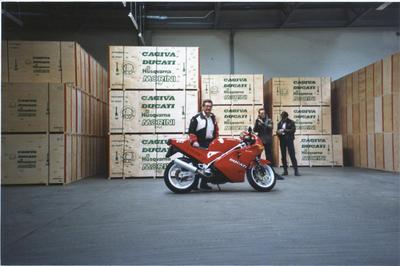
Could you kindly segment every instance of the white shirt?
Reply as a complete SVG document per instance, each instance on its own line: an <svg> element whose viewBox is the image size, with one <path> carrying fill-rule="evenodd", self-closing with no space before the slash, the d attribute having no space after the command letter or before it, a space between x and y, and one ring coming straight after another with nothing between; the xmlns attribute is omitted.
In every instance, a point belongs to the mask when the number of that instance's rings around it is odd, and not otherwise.
<svg viewBox="0 0 400 266"><path fill-rule="evenodd" d="M210 115L210 117L208 117L206 116L204 112L203 111L203 115L206 117L207 121L206 135L206 139L211 139L213 138L214 126L213 122Z"/></svg>

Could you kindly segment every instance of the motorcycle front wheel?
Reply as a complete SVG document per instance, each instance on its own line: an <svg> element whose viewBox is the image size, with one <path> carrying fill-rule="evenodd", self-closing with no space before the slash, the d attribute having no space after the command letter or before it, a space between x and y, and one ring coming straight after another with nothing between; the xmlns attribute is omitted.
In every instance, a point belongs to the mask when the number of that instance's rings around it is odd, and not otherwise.
<svg viewBox="0 0 400 266"><path fill-rule="evenodd" d="M196 179L196 174L183 168L176 164L172 160L167 166L164 172L164 181L166 185L172 192L177 193L186 193L191 191ZM188 158L184 157L178 159L188 163L193 164Z"/></svg>
<svg viewBox="0 0 400 266"><path fill-rule="evenodd" d="M263 165L257 164L252 167L253 168L248 169L246 175L247 175L247 179L250 185L256 190L262 192L266 192L272 190L272 189L275 185L276 181L276 177L272 168L268 165Z"/></svg>

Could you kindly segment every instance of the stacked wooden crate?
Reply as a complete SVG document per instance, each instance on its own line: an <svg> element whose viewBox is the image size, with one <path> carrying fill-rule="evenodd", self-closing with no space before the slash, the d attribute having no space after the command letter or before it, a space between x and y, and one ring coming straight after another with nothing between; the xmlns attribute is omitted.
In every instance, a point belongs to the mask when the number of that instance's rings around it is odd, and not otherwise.
<svg viewBox="0 0 400 266"><path fill-rule="evenodd" d="M263 75L235 75L202 75L202 100L207 99L211 99L213 102L213 109L212 111L216 116L219 128L219 132L221 136L238 136L242 131L247 130L249 126L253 127L258 115L258 110L263 107Z"/></svg>
<svg viewBox="0 0 400 266"><path fill-rule="evenodd" d="M198 109L199 71L199 48L193 47L139 47L111 46L109 50L110 73L109 110L109 178L144 177L151 177L162 176L165 168L171 159L165 157L168 147L166 143L169 138L178 138L187 132L191 117L195 115Z"/></svg>
<svg viewBox="0 0 400 266"><path fill-rule="evenodd" d="M2 179L2 184L65 184L89 176L105 172L105 142L107 123L107 72L76 42L24 41L2 41Z"/></svg>
<svg viewBox="0 0 400 266"><path fill-rule="evenodd" d="M331 90L330 86L331 82L329 77L284 77L280 78L273 78L265 83L265 104L269 114L271 115L274 125L273 133L276 133L278 124L281 119L280 115L284 110L289 114L289 118L295 121L296 125L295 142L294 140L297 161L299 166L328 166L343 165L342 152L342 139L340 135L332 135L331 126ZM276 165L281 165L280 156L279 138L275 134L273 147L274 160ZM289 162L289 157L287 156Z"/></svg>
<svg viewBox="0 0 400 266"><path fill-rule="evenodd" d="M359 167L400 172L399 147L400 131L400 53L396 53L347 75L333 82L332 87L333 100L335 103L335 107L333 119L333 131L343 135L344 151L344 160L347 165Z"/></svg>

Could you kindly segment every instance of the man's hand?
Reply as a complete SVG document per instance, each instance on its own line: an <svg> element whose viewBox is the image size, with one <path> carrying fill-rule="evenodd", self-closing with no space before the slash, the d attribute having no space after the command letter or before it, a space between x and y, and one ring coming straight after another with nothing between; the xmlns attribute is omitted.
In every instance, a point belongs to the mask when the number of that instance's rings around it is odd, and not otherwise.
<svg viewBox="0 0 400 266"><path fill-rule="evenodd" d="M196 141L193 143L193 147L197 147L196 148L200 147L199 143Z"/></svg>

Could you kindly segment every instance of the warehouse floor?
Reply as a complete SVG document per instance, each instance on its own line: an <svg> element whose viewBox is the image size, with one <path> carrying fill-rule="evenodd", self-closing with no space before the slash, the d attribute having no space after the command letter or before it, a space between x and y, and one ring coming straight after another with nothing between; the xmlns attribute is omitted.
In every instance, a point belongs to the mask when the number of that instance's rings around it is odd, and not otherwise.
<svg viewBox="0 0 400 266"><path fill-rule="evenodd" d="M289 177L279 182L271 193L256 193L247 183L222 185L222 192L197 192L185 195L177 195L168 191L161 179L123 180L108 180L101 178L91 178L65 186L34 186L2 187L2 264L292 264L336 264L374 264L399 265L399 229L400 211L399 175L379 171L350 168L301 168L302 177Z"/></svg>

